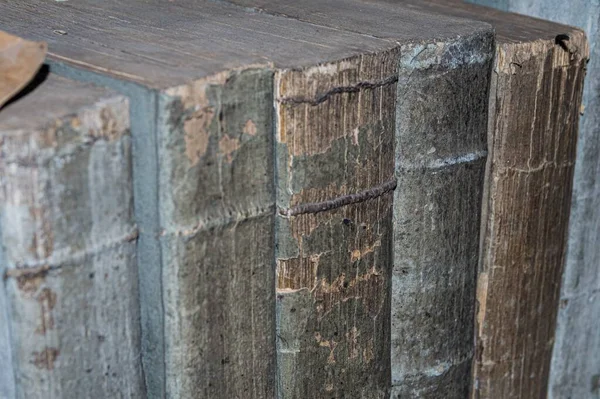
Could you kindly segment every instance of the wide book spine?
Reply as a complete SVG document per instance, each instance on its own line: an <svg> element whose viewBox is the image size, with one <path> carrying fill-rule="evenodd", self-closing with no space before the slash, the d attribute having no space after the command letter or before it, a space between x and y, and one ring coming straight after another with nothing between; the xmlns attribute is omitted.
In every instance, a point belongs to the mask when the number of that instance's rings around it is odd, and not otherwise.
<svg viewBox="0 0 600 399"><path fill-rule="evenodd" d="M389 397L390 379L390 296L392 257L392 194L395 187L393 141L395 113L398 51L391 43L390 49L303 69L278 71L275 76L276 125L277 217L276 227L278 388L280 398L336 397L383 398Z"/></svg>

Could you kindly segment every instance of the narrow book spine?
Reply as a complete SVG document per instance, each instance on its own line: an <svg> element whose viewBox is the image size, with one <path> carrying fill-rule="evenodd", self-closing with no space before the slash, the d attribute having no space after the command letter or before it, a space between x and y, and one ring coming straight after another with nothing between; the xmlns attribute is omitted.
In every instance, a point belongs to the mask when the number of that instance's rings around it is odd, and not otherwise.
<svg viewBox="0 0 600 399"><path fill-rule="evenodd" d="M474 368L474 396L484 398L510 397L515 398L532 398L546 395L563 266L565 259L579 115L587 55L587 42L582 32L574 31L562 43L560 35L554 40L542 40L526 43L507 43L498 46L492 81L489 130L490 162L488 170L483 217L484 226L478 283L478 302L477 361Z"/></svg>
<svg viewBox="0 0 600 399"><path fill-rule="evenodd" d="M389 396L390 378L390 306L392 223L391 217L392 193L395 186L393 171L393 143L398 53L396 48L303 69L278 71L275 76L277 188L277 298L278 398L346 397L365 398L385 398Z"/></svg>
<svg viewBox="0 0 600 399"><path fill-rule="evenodd" d="M115 96L100 100L94 105L72 110L73 114L57 117L45 126L1 132L0 161L0 212L2 251L3 290L11 342L15 395L20 398L139 397L144 394L139 356L139 318L137 298L136 241L137 231L133 218L128 102L125 98ZM56 100L69 103L68 97ZM2 364L2 368L10 368L11 364Z"/></svg>
<svg viewBox="0 0 600 399"><path fill-rule="evenodd" d="M396 130L396 162L395 171L398 183L394 196L394 266L392 280L392 397L463 398L469 394L471 361L474 353L473 332L475 309L475 290L480 224L480 215L486 157L487 106L494 42L491 30L483 30L473 34L444 42L402 46L399 71Z"/></svg>
<svg viewBox="0 0 600 399"><path fill-rule="evenodd" d="M157 121L159 209L164 319L166 394L167 398L268 398L274 396L275 350L274 190L273 185L273 72L267 68L231 71L187 85L166 90L159 95Z"/></svg>

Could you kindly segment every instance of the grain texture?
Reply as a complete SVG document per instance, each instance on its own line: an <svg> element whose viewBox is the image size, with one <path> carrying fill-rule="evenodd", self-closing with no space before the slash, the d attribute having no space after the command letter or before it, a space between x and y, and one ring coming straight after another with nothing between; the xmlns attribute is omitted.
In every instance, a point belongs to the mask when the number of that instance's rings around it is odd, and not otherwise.
<svg viewBox="0 0 600 399"><path fill-rule="evenodd" d="M490 148L492 153L484 211L486 222L479 279L478 362L475 371L475 397L541 397L546 395L561 277L565 256L579 113L587 49L583 33L573 32L569 41L581 51L573 54L550 40L519 44L498 45L491 101L497 110L490 124Z"/></svg>
<svg viewBox="0 0 600 399"><path fill-rule="evenodd" d="M600 395L600 333L600 320L597 316L600 312L600 303L598 293L600 289L600 212L598 176L600 172L600 124L599 115L600 103L597 95L600 85L600 66L599 27L600 5L597 1L581 0L562 1L554 0L478 0L474 2L578 27L586 32L589 40L590 54L583 96L583 104L574 176L574 182L569 229L568 248L562 280L561 296L557 319L556 334L550 376L549 396L555 398L592 398Z"/></svg>
<svg viewBox="0 0 600 399"><path fill-rule="evenodd" d="M239 4L265 12L399 41L395 119L397 123L395 137L395 175L398 180L394 200L394 274L391 282L381 282L382 286L392 290L391 322L391 372L394 397L464 397L469 388L470 365L474 350L472 342L480 208L486 153L487 102L493 38L486 25L475 21L455 20L442 14L409 10L405 7L377 2L349 1L339 2L234 0ZM288 284L278 295L280 352L283 393L293 392L296 397L322 397L326 392L337 398L351 393L359 397L385 397L386 393L377 390L365 391L369 384L360 378L362 370L370 371L369 359L355 356L355 361L362 361L361 369L352 370L354 376L349 387L343 376L325 381L325 390L317 391L324 376L316 376L319 363L301 358L306 350L298 336L316 334L312 346L322 346L321 363L328 362L326 369L334 371L340 361L336 353L343 354L349 338L354 338L354 331L341 338L336 335L350 324L337 321L332 325L334 336L323 336L321 325L317 333L308 321L312 312L300 309L311 303L311 294L320 299L322 284L315 273L322 270L323 254L294 265L286 259L285 268L279 267L278 282ZM368 275L361 271L343 285L347 278L336 279L342 293L353 292L356 278L365 281ZM302 118L297 115L290 123L288 114L279 118L286 126ZM311 363L308 371L286 359ZM317 226L317 216L304 229ZM434 227L419 228L430 219ZM311 106L319 104L319 100L309 97ZM428 206L426 216L417 210ZM360 328L362 342L368 338ZM304 382L298 390L298 375ZM316 141L315 149L326 145ZM342 113L344 124L349 118ZM427 260L420 255L428 252Z"/></svg>
<svg viewBox="0 0 600 399"><path fill-rule="evenodd" d="M491 166L484 214L486 218L479 282L479 302L478 363L475 369L475 394L484 397L541 397L546 394L561 276L565 255L579 110L587 51L583 34L571 34L570 42L578 47L582 53L571 54L550 40L516 45L499 45L492 90L492 101L497 111L490 125Z"/></svg>
<svg viewBox="0 0 600 399"><path fill-rule="evenodd" d="M455 197L460 215L448 217L456 231L472 238L465 249L457 241L429 243L430 233L415 235L457 266L432 284L441 287L455 283L460 296L449 305L466 320L473 315L473 250L477 241L482 169L485 156L485 103L492 41L490 25L384 4L370 4L363 1L294 3L294 15L257 3L248 9L205 1L104 1L101 7L88 0L75 3L30 2L2 4L1 21L13 32L50 42L52 70L71 77L96 82L121 90L130 97L134 159L134 191L136 220L141 229L138 250L145 378L149 397L272 397L274 375L278 376L278 395L286 397L354 396L385 397L389 394L391 354L390 305L392 281L392 192L399 174L408 196L413 187L421 189L415 168L424 170L440 205L440 220L453 207L442 202L445 190ZM453 350L436 352L428 361L436 365L463 356L467 360L439 386L461 393L472 347L464 339L471 329L466 322ZM430 329L419 308L413 308L400 319L399 341L410 339L409 324L425 335ZM418 84L428 91L426 97L440 106L431 119L408 118L424 105ZM278 320L279 371L274 371L275 309ZM395 389L410 389L409 373L402 369ZM428 84L428 78L445 84L443 96ZM470 103L469 108L455 105L454 90ZM394 135L403 134L403 148L394 153ZM461 191L447 183L454 179L469 188ZM397 351L422 351L410 343ZM399 86L398 62L406 63ZM399 283L398 301L407 300ZM432 343L443 348L442 338L433 338ZM290 7L284 2L272 2L273 7ZM411 128L426 138L415 140ZM436 141L439 136L440 148L429 152ZM421 194L406 201L424 201ZM430 303L445 305L439 296ZM394 129L396 118L404 130ZM446 315L442 325L454 322ZM273 300L277 283L277 309Z"/></svg>
<svg viewBox="0 0 600 399"><path fill-rule="evenodd" d="M1 189L0 194L1 258L4 323L2 328L7 327L11 359L3 363L0 381L4 386L0 390L7 398L144 397L144 390L139 357L140 353L136 253L137 230L133 220L133 210L128 103L127 99L112 92L50 75L28 95L13 102L0 112L1 155L0 160ZM10 388L5 385L10 379L9 373L14 380Z"/></svg>

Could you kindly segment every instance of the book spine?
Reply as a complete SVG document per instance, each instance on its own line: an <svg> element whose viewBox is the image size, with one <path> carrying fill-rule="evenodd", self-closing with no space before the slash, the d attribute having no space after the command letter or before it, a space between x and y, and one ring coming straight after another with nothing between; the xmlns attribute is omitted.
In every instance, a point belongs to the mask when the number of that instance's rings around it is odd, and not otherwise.
<svg viewBox="0 0 600 399"><path fill-rule="evenodd" d="M591 56L586 68L587 72L583 94L583 104L585 108L580 119L578 143L574 175L573 193L570 214L567 254L562 279L561 297L558 312L549 386L549 397L585 397L589 395L600 395L600 381L598 377L600 368L600 340L595 332L600 330L600 298L597 294L600 290L600 248L599 244L600 206L597 177L600 173L600 99L596 94L600 88L600 58L597 54L600 35L599 26L596 22L600 15L600 4L594 1L576 0L565 2L558 0L534 0L530 1L514 0L470 0L478 3L575 26L585 30L588 38Z"/></svg>
<svg viewBox="0 0 600 399"><path fill-rule="evenodd" d="M485 398L507 397L529 398L546 396L563 265L565 260L579 115L587 55L587 43L583 32L573 31L564 44L560 39L515 44L508 43L497 46L490 100L489 145L491 151L483 213L482 247L478 285L478 302L477 361L474 368L474 396Z"/></svg>
<svg viewBox="0 0 600 399"><path fill-rule="evenodd" d="M273 71L263 68L245 70L224 72L214 77L164 91L158 98L157 130L160 239L162 251L162 288L164 315L166 398L200 397L211 398L274 398L275 354L274 186L273 181Z"/></svg>
<svg viewBox="0 0 600 399"><path fill-rule="evenodd" d="M406 45L401 47L396 118L396 156L395 172L398 184L394 194L393 216L394 226L394 265L392 279L392 307L391 312L392 334L392 397L464 398L469 394L471 361L474 353L473 332L475 308L475 288L479 240L481 203L487 151L486 133L490 79L494 40L491 30L483 30L471 35L444 42Z"/></svg>
<svg viewBox="0 0 600 399"><path fill-rule="evenodd" d="M0 214L5 317L11 341L12 371L15 379L13 393L17 398L138 397L144 395L139 356L139 322L137 290L136 248L137 230L133 220L128 102L124 97L109 97L40 128L1 132L0 181ZM11 363L3 363L2 368L11 369Z"/></svg>
<svg viewBox="0 0 600 399"><path fill-rule="evenodd" d="M276 231L278 382L278 398L342 397L383 398L389 397L390 377L390 296L392 256L392 192L395 187L393 146L398 55L397 48L302 69L278 71L275 76L277 203Z"/></svg>

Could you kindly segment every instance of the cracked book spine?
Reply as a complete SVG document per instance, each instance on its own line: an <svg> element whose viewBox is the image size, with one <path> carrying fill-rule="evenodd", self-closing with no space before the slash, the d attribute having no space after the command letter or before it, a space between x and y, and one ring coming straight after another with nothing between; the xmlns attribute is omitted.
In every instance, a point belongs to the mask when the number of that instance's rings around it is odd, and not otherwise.
<svg viewBox="0 0 600 399"><path fill-rule="evenodd" d="M398 52L396 48L297 70L281 70L275 73L277 208L276 230L278 390L281 398L337 397L384 398L389 397L390 377L390 331L389 326L392 255L392 194L396 184L394 176L394 132Z"/></svg>
<svg viewBox="0 0 600 399"><path fill-rule="evenodd" d="M0 396L9 399L19 398L36 399L91 397L144 396L140 364L138 297L137 293L136 244L137 232L133 216L128 100L109 91L50 75L35 90L5 107L0 113L0 268L3 278L0 284Z"/></svg>
<svg viewBox="0 0 600 399"><path fill-rule="evenodd" d="M546 396L563 266L565 260L579 117L586 63L589 55L585 34L573 28L568 34L546 39L520 43L504 42L497 46L490 99L489 146L491 155L486 180L478 290L477 361L474 368L474 398L529 398Z"/></svg>
<svg viewBox="0 0 600 399"><path fill-rule="evenodd" d="M489 32L479 33L430 44L403 45L399 66L398 95L396 117L396 160L395 173L398 181L394 196L393 215L394 226L391 324L392 334L392 397L467 398L470 385L470 371L474 353L473 334L481 202L487 153L486 131L488 110L487 106L495 37Z"/></svg>

